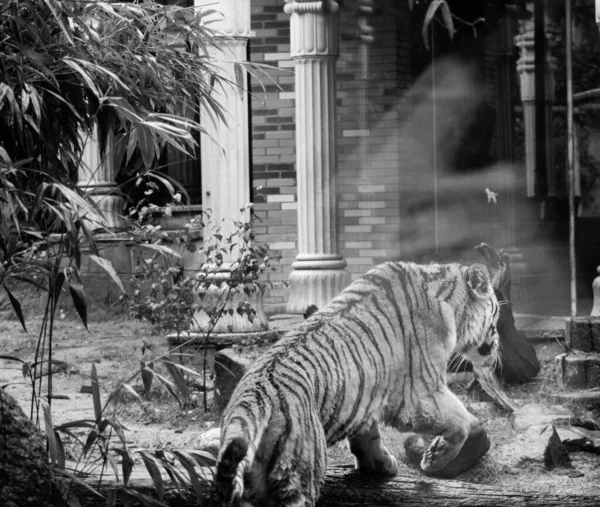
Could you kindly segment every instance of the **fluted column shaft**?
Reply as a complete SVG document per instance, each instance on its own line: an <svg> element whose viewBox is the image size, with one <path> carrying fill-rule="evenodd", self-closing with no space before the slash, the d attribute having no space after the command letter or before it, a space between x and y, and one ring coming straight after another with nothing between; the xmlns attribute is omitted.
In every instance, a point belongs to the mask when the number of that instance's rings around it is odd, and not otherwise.
<svg viewBox="0 0 600 507"><path fill-rule="evenodd" d="M223 235L229 234L233 227L231 220L221 223L222 218L239 220L241 207L250 201L250 162L248 132L249 126L248 91L247 72L240 73L243 82L239 83L235 70L235 63L247 62L247 43L252 34L250 30L250 0L219 0L215 6L215 0L196 0L196 5L206 5L208 9L213 9L219 13L209 26L220 34L214 48L210 48L213 61L219 68L219 73L225 81L241 84L242 89L238 89L227 84L217 85L212 93L222 107L226 122L213 117L208 111L203 111L202 124L206 131L201 138L201 147L203 207L211 210L213 218L223 227Z"/></svg>
<svg viewBox="0 0 600 507"><path fill-rule="evenodd" d="M302 313L310 303L321 307L326 304L350 282L350 275L345 269L346 263L341 255L337 253L336 204L335 178L337 167L336 136L336 84L335 69L339 45L337 3L331 0L320 1L286 0L285 12L291 15L291 56L295 63L297 180L298 192L298 254L292 266L294 270L290 276L291 288L287 311L294 313Z"/></svg>
<svg viewBox="0 0 600 507"><path fill-rule="evenodd" d="M88 226L94 229L103 226L114 233L127 229L127 225L123 217L123 213L125 205L125 199L117 190L117 185L115 181L118 169L113 162L112 151L112 142L108 143L104 157L101 157L96 129L94 129L85 142L83 155L78 171L78 185L85 191L89 193L101 212L103 216L97 215L92 216L88 215L89 221Z"/></svg>

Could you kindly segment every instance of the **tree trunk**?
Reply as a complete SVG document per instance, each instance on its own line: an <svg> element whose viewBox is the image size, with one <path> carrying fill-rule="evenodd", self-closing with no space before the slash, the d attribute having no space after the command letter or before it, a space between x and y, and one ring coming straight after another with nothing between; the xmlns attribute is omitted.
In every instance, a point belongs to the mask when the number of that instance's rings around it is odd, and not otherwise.
<svg viewBox="0 0 600 507"><path fill-rule="evenodd" d="M64 505L62 500L52 480L52 476L48 461L45 439L30 419L24 413L18 404L4 389L0 388L0 505L8 507L47 507Z"/></svg>
<svg viewBox="0 0 600 507"><path fill-rule="evenodd" d="M511 278L509 261L508 257L502 250L498 251L483 242L475 248L484 258L492 279L492 283L499 301L503 302L500 308L500 315L497 326L500 337L500 362L495 372L500 378L509 383L524 383L529 381L540 372L540 364L534 348L528 343L524 335L516 329L515 322L510 301L510 292Z"/></svg>
<svg viewBox="0 0 600 507"><path fill-rule="evenodd" d="M546 493L525 492L496 485L481 485L452 480L435 479L426 477L412 477L398 476L392 479L382 480L367 477L354 471L351 465L329 467L327 477L317 507L333 507L360 506L365 507L386 506L421 507L425 505L435 507L447 506L478 507L482 506L509 507L596 507L598 503L598 496L569 495ZM86 489L76 485L77 496L83 507L103 507L107 504L102 498L93 495ZM174 487L166 486L165 502L172 507L178 507L193 504L192 495L183 501L174 497ZM131 487L138 492L154 496L152 482L148 479L132 481ZM112 487L110 483L105 483L102 489L104 493ZM98 484L90 478L87 483ZM118 500L117 505L122 505Z"/></svg>

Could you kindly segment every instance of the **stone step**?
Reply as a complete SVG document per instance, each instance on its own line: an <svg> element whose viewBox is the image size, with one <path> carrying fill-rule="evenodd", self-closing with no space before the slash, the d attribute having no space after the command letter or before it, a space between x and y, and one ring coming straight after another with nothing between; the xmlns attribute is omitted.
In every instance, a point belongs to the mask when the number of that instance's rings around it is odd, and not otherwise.
<svg viewBox="0 0 600 507"><path fill-rule="evenodd" d="M551 401L562 405L575 406L575 405L584 407L600 405L600 388L597 390L590 390L570 392L558 392L552 393L548 396Z"/></svg>
<svg viewBox="0 0 600 507"><path fill-rule="evenodd" d="M600 387L600 352L586 352L579 350L572 350L571 352L559 354L555 358L557 379L558 385L567 390L578 389L591 389Z"/></svg>
<svg viewBox="0 0 600 507"><path fill-rule="evenodd" d="M570 348L579 350L585 352L595 352L600 353L600 317L582 316L580 317L574 317L566 319L565 328L565 342Z"/></svg>

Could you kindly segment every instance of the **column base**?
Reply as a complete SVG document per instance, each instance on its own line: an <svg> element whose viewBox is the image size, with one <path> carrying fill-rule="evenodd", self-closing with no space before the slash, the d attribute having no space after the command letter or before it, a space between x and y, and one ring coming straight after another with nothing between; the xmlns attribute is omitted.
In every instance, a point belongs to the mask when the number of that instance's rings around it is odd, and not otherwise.
<svg viewBox="0 0 600 507"><path fill-rule="evenodd" d="M202 305L195 313L189 331L195 333L254 333L268 330L268 321L263 306L263 294L261 290L257 290L249 294L244 293L241 286L235 287L230 292L229 285L230 273L227 269L229 265L225 265L223 270L213 275L208 275L216 282L200 297ZM216 323L212 323L212 316L216 313L220 316ZM241 303L246 312L238 312Z"/></svg>
<svg viewBox="0 0 600 507"><path fill-rule="evenodd" d="M344 269L296 269L290 275L290 297L286 309L286 313L302 314L310 304L314 304L320 309L327 305L333 298L349 285L351 278L350 273Z"/></svg>

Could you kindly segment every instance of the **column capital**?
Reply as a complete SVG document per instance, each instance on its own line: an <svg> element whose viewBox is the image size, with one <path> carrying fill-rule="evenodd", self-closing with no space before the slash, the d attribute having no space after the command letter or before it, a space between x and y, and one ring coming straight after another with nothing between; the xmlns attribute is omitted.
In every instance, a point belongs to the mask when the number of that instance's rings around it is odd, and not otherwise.
<svg viewBox="0 0 600 507"><path fill-rule="evenodd" d="M314 58L329 57L336 58L339 52L338 19L337 13L339 9L339 4L333 0L310 1L306 0L287 0L283 11L291 16L290 52L292 59L303 58Z"/></svg>
<svg viewBox="0 0 600 507"><path fill-rule="evenodd" d="M286 4L284 8L284 12L290 15L293 13L301 14L312 13L322 13L326 14L332 12L337 12L339 5L336 1L332 0L285 0Z"/></svg>
<svg viewBox="0 0 600 507"><path fill-rule="evenodd" d="M241 38L249 38L255 35L251 30L251 0L194 0L195 7L203 7L212 11L206 18L206 22L210 22L210 27L218 32L223 36Z"/></svg>

